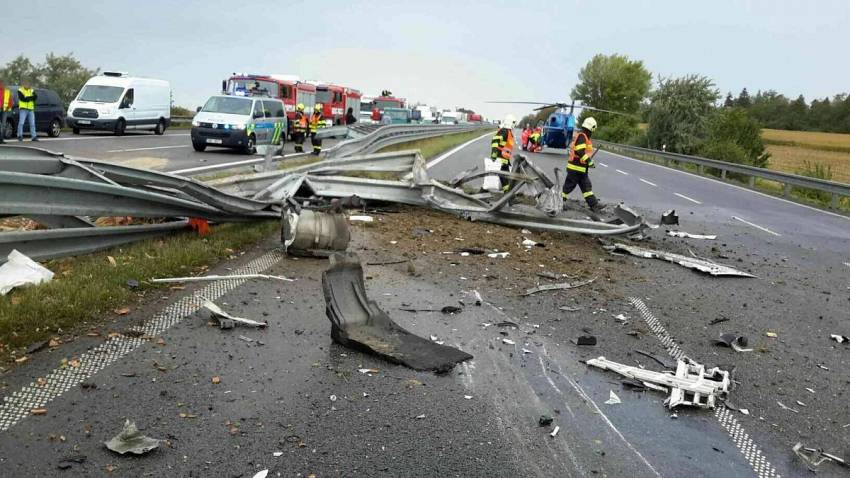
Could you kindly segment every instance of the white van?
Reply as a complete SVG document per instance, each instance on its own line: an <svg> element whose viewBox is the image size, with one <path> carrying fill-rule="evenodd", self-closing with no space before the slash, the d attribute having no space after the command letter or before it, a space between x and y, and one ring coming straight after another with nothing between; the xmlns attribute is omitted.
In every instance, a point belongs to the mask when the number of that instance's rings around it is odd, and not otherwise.
<svg viewBox="0 0 850 478"><path fill-rule="evenodd" d="M210 146L238 149L246 154L254 154L257 150L257 145L269 145L282 146L288 126L284 103L278 99L267 97L253 97L222 95L214 95L208 99L204 106L198 110L192 121L191 137L193 148L200 153Z"/></svg>
<svg viewBox="0 0 850 478"><path fill-rule="evenodd" d="M105 72L88 80L68 109L67 116L67 123L72 129L74 134L78 134L83 129L114 131L115 135L122 135L127 130L150 130L161 136L170 123L171 88L167 81L152 79L129 77L126 73L114 72Z"/></svg>

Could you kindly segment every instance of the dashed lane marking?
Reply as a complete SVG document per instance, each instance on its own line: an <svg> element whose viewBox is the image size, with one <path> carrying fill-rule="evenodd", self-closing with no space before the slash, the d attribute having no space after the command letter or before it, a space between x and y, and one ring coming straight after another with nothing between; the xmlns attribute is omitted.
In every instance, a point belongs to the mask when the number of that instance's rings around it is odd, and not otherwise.
<svg viewBox="0 0 850 478"><path fill-rule="evenodd" d="M187 148L192 146L190 145L176 145L172 146L163 146L140 148L123 149L113 150L108 150L107 153L112 153L131 152L138 151L155 150L166 149L183 148Z"/></svg>
<svg viewBox="0 0 850 478"><path fill-rule="evenodd" d="M614 169L619 173L624 175L628 175L630 174L626 172L619 169Z"/></svg>
<svg viewBox="0 0 850 478"><path fill-rule="evenodd" d="M112 136L78 136L72 137L50 138L40 139L43 141L49 142L64 141L99 140L107 140L130 139L157 138L185 137L191 135L188 133L177 133L179 134L156 135L134 135Z"/></svg>
<svg viewBox="0 0 850 478"><path fill-rule="evenodd" d="M642 178L639 178L640 181L645 183L651 186L656 187L657 187L657 184L651 182Z"/></svg>
<svg viewBox="0 0 850 478"><path fill-rule="evenodd" d="M753 469L758 478L781 478L780 475L762 452L760 448L746 432L743 427L730 410L720 404L715 410L715 417L719 423L727 432L736 446ZM657 318L653 315L643 301L636 297L632 297L628 300L639 312L651 330L666 348L670 356L677 360L683 360L687 357L672 337Z"/></svg>
<svg viewBox="0 0 850 478"><path fill-rule="evenodd" d="M781 237L781 234L775 232L769 229L759 225L753 223L736 216L732 216L732 219L739 221L750 226L758 229L778 237Z"/></svg>
<svg viewBox="0 0 850 478"><path fill-rule="evenodd" d="M246 166L261 163L265 161L264 157L254 159L250 159L232 162L215 164L206 166L197 167L174 171L170 171L171 174L176 174L181 175L197 173L209 170L223 169L240 166ZM281 156L279 155L275 156L271 159L278 159L290 157L291 156L302 155L305 153L294 153Z"/></svg>
<svg viewBox="0 0 850 478"><path fill-rule="evenodd" d="M674 191L674 195L694 203L697 204L701 204L703 203L699 201L679 193L675 193Z"/></svg>
<svg viewBox="0 0 850 478"><path fill-rule="evenodd" d="M149 341L140 337L136 338L121 335L109 339L101 345L81 355L78 359L80 363L78 367L67 366L53 370L44 378L43 385L33 382L3 398L0 408L0 432L8 430L30 414L33 409L44 407L64 393ZM169 305L161 312L140 326L131 328L143 337L154 337L164 332L200 308L202 302L201 297L215 300L244 283L247 279L234 279L213 282L197 291L191 296L184 297ZM235 270L233 275L262 273L283 258L279 251L272 251Z"/></svg>
<svg viewBox="0 0 850 478"><path fill-rule="evenodd" d="M603 163L597 163L601 166L606 168L610 167L607 164Z"/></svg>
<svg viewBox="0 0 850 478"><path fill-rule="evenodd" d="M438 164L447 158L453 155L459 151L476 142L487 137L491 137L493 133L486 133L486 134L468 141L454 148L432 160L426 164L426 169L430 168Z"/></svg>

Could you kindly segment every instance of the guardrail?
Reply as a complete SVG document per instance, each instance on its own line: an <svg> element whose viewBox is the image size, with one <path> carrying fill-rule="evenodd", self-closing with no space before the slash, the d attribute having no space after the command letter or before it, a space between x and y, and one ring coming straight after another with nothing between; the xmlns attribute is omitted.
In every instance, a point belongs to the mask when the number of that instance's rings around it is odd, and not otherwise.
<svg viewBox="0 0 850 478"><path fill-rule="evenodd" d="M850 197L850 185L833 181L807 177L750 166L732 163L706 158L669 152L634 146L626 145L600 140L594 141L606 150L617 152L617 150L626 154L643 155L661 159L667 167L679 163L696 165L699 174L704 176L706 168L719 170L721 179L726 180L728 172L748 176L748 184L750 188L755 188L755 179L759 178L783 184L783 197L790 198L793 187L797 187L831 194L830 209L838 209L840 197Z"/></svg>

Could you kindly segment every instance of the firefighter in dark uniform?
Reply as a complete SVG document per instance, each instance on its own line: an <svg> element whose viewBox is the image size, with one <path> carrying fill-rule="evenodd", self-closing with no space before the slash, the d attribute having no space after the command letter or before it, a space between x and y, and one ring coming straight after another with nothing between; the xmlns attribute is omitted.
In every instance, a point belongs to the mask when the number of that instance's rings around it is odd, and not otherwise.
<svg viewBox="0 0 850 478"><path fill-rule="evenodd" d="M294 119L293 131L292 135L296 153L303 153L303 144L309 128L308 121L308 115L304 112L305 106L300 102L296 107L296 111Z"/></svg>
<svg viewBox="0 0 850 478"><path fill-rule="evenodd" d="M595 118L589 117L583 121L580 131L575 136L570 148L567 166L567 173L562 192L562 198L566 201L569 193L578 186L582 192L584 198L592 211L599 212L606 207L595 197L587 169L595 167L592 158L593 150L591 138L592 133L598 127Z"/></svg>
<svg viewBox="0 0 850 478"><path fill-rule="evenodd" d="M320 155L322 148L322 140L317 137L318 129L324 127L323 104L318 103L314 106L314 110L310 118L309 125L309 129L313 151L312 150L313 155Z"/></svg>
<svg viewBox="0 0 850 478"><path fill-rule="evenodd" d="M507 115L500 128L493 137L491 141L491 152L490 159L493 161L500 161L501 165L501 171L509 172L511 167L512 151L515 143L515 139L513 133L513 127L514 120L512 116ZM510 190L510 183L503 185L503 191Z"/></svg>

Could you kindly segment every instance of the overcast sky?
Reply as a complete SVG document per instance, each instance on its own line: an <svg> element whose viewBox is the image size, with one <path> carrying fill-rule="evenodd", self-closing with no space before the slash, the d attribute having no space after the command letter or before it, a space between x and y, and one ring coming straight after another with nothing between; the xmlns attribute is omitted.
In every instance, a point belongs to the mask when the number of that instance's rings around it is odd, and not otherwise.
<svg viewBox="0 0 850 478"><path fill-rule="evenodd" d="M850 63L846 59L850 36L850 2L843 0L804 2L799 0L733 1L562 0L527 2L478 2L469 0L359 1L350 0L237 2L232 1L96 0L18 2L2 0L4 38L0 64L22 54L41 62L47 52L73 53L87 66L170 80L177 105L194 107L219 90L221 80L233 72L298 74L301 78L327 80L357 88L372 96L387 88L399 96L446 108L465 106L494 118L510 112L520 117L526 108L485 104L486 100L566 100L581 68L595 53L619 53L642 61L655 77L698 73L713 78L721 92L772 88L789 96L823 97L850 90Z"/></svg>

